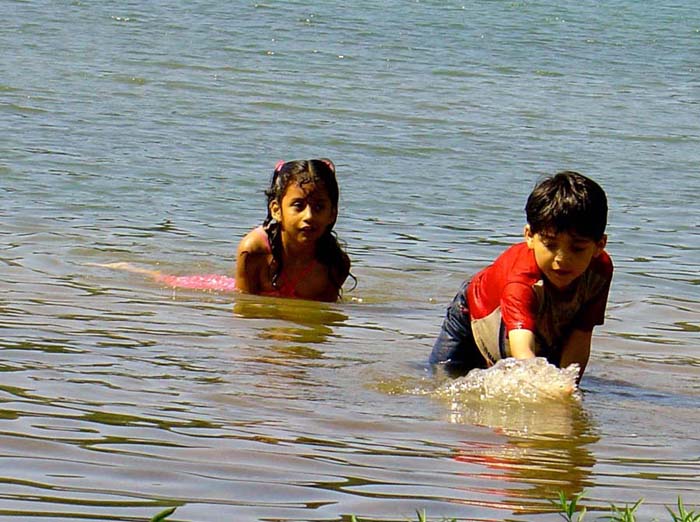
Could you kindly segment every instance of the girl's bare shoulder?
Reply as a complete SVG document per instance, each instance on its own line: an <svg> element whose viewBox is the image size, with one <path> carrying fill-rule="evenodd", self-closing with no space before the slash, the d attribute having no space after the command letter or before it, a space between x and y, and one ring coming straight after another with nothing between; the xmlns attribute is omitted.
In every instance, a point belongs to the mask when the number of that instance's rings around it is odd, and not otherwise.
<svg viewBox="0 0 700 522"><path fill-rule="evenodd" d="M266 233L259 227L252 230L245 235L238 244L237 252L239 256L246 254L255 256L262 255L266 255L270 253L270 248Z"/></svg>

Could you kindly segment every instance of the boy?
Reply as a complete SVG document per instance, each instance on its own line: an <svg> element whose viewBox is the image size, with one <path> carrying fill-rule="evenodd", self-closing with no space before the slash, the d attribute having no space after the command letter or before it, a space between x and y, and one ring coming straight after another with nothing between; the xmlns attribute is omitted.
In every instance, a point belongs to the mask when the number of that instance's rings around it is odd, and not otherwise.
<svg viewBox="0 0 700 522"><path fill-rule="evenodd" d="M464 283L449 308L430 357L430 364L443 363L451 374L464 374L475 368L485 368L506 357L524 358L543 357L562 369L573 363L579 363L579 381L589 359L593 327L603 323L608 294L613 272L612 260L604 250L606 244L607 198L601 187L590 179L576 172L564 171L541 181L530 194L526 206L527 224L524 229L525 241L510 247L489 266Z"/></svg>

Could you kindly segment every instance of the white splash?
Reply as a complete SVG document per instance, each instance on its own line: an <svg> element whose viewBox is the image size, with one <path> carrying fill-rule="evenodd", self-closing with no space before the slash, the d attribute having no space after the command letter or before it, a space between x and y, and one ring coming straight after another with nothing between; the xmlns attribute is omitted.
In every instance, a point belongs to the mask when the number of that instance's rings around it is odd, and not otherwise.
<svg viewBox="0 0 700 522"><path fill-rule="evenodd" d="M579 366L575 363L564 369L560 369L549 363L543 358L521 360L512 358L497 361L494 366L485 370L475 369L465 376L450 381L440 386L435 393L438 397L453 400L466 400L477 397L482 400L496 399L503 401L528 403L540 401L544 399L563 399L577 396L576 378L579 372Z"/></svg>
<svg viewBox="0 0 700 522"><path fill-rule="evenodd" d="M552 435L567 436L575 432L580 404L580 397L577 387L578 365L572 365L564 369L560 369L550 364L543 358L520 360L510 358L500 361L487 370L474 370L465 376L442 383L431 394L446 402L449 408L448 421L455 423L485 426L512 436Z"/></svg>

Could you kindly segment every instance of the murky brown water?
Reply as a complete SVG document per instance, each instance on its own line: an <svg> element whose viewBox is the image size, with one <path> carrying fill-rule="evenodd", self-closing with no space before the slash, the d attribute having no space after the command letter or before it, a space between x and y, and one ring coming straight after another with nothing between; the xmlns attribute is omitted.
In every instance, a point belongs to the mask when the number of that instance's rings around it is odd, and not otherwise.
<svg viewBox="0 0 700 522"><path fill-rule="evenodd" d="M594 511L643 499L640 520L665 519L678 494L690 505L700 506L700 341L698 172L698 11L695 2L624 2L535 2L347 4L278 2L235 6L224 2L4 2L0 32L0 521L144 520L168 506L178 506L173 521L341 521L407 521L424 508L432 520L555 520L548 499L586 491L585 504ZM462 281L521 235L525 199L539 174L572 167L599 180L610 196L609 250L617 267L605 326L597 329L580 401L545 401L535 406L471 400L451 401L428 393L441 383L424 366L445 307ZM264 218L263 188L277 159L330 156L337 164L342 194L338 231L353 260L359 287L335 305L171 291L140 277L89 265L124 261L176 273L230 271L236 241Z"/></svg>
<svg viewBox="0 0 700 522"><path fill-rule="evenodd" d="M4 265L14 281L5 287L13 301L4 301L0 430L2 497L0 515L19 520L130 519L152 515L165 506L179 506L176 520L337 520L352 513L368 520L404 520L423 508L432 516L500 520L526 514L527 521L539 517L560 489L573 495L586 489L592 507L644 497L646 512L657 515L680 494L688 501L698 500L698 412L697 361L682 364L659 353L661 345L634 344L608 332L602 334L579 401L546 401L536 406L474 401L454 404L414 390L438 386L423 366L439 305L346 302L334 305L244 297L178 293L99 268L49 279L25 268L26 259L17 259L20 266Z"/></svg>

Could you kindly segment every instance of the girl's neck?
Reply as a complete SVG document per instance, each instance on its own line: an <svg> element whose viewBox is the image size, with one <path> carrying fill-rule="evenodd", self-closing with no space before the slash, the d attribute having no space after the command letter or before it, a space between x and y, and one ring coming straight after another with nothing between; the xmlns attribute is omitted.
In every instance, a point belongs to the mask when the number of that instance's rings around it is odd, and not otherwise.
<svg viewBox="0 0 700 522"><path fill-rule="evenodd" d="M314 260L316 256L316 244L308 245L300 245L282 240L282 250L283 262L285 266L294 266L307 264Z"/></svg>

